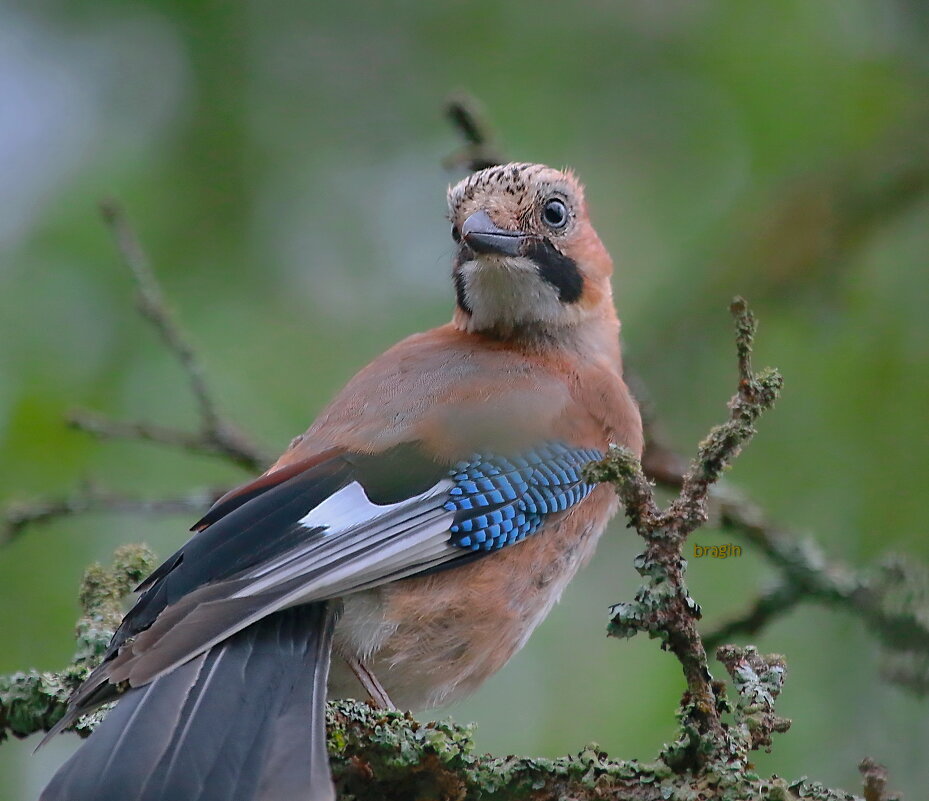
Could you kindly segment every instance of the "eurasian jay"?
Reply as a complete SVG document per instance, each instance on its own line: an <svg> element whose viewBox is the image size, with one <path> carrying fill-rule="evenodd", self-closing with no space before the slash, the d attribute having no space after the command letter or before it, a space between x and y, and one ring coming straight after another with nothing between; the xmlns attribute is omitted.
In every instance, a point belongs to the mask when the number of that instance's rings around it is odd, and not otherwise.
<svg viewBox="0 0 929 801"><path fill-rule="evenodd" d="M318 801L335 798L325 747L325 698L366 695L380 705L419 709L443 704L474 690L520 649L588 557L618 505L612 487L585 482L582 468L616 443L639 455L644 441L638 409L622 378L618 323L611 292L612 261L589 221L582 187L572 174L535 164L510 164L479 171L448 190L448 206L456 252L452 276L458 302L451 323L405 339L360 371L264 475L222 497L193 528L197 533L139 586L140 596L117 630L102 663L76 692L50 737L100 705L118 699L118 705L44 790L43 801Z"/></svg>

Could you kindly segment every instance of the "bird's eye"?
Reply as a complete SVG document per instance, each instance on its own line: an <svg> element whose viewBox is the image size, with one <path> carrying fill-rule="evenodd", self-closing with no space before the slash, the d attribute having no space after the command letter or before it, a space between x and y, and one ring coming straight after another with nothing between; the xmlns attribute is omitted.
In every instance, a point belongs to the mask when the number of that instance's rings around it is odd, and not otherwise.
<svg viewBox="0 0 929 801"><path fill-rule="evenodd" d="M451 227L451 235L454 242L459 243L461 240L461 236L459 228L456 225Z"/></svg>
<svg viewBox="0 0 929 801"><path fill-rule="evenodd" d="M547 226L553 229L561 229L567 224L568 218L568 211L564 202L557 198L550 198L544 205L542 213L542 219Z"/></svg>

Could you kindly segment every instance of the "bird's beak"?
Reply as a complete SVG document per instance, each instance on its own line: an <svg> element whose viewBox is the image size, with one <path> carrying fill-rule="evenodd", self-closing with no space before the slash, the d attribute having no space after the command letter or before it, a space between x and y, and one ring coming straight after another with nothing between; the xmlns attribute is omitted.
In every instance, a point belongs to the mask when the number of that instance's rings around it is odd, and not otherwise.
<svg viewBox="0 0 929 801"><path fill-rule="evenodd" d="M461 229L461 236L465 243L476 253L489 254L504 256L519 256L523 254L526 241L532 236L523 232L501 229L494 224L486 211L480 210L470 215L465 221Z"/></svg>

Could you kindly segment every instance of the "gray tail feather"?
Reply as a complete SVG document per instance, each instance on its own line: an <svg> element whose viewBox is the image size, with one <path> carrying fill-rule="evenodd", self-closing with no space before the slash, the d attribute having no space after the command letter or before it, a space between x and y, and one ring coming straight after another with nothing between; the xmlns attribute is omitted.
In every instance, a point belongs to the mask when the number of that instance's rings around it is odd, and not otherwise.
<svg viewBox="0 0 929 801"><path fill-rule="evenodd" d="M335 798L326 751L325 714L326 688L335 615L326 603L315 603L274 613L152 683L126 693L80 750L58 771L41 796L40 801L294 801L328 801Z"/></svg>

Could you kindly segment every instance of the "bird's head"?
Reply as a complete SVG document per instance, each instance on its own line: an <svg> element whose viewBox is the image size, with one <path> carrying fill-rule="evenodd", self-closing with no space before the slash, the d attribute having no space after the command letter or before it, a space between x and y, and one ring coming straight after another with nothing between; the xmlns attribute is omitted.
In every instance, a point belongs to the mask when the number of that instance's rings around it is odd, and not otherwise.
<svg viewBox="0 0 929 801"><path fill-rule="evenodd" d="M581 184L572 174L536 164L514 163L478 171L449 189L448 202L452 236L457 246L453 275L458 300L454 323L461 329L501 337L564 336L590 322L616 323L610 284L612 261L590 222Z"/></svg>

